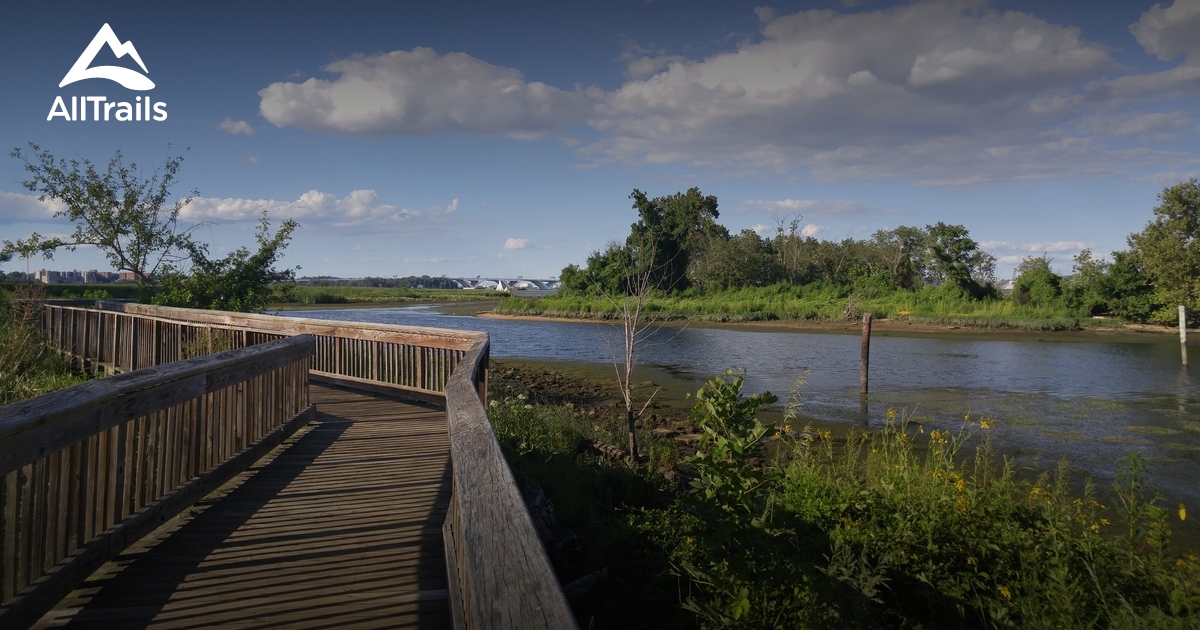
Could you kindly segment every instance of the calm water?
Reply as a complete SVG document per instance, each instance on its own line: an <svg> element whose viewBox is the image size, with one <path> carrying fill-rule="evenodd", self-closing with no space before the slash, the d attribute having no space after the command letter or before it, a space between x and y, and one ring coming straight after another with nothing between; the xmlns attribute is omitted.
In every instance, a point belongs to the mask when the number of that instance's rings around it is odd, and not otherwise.
<svg viewBox="0 0 1200 630"><path fill-rule="evenodd" d="M1135 450L1147 455L1155 482L1172 498L1200 506L1200 349L1192 347L1192 365L1185 371L1180 365L1178 338L1163 335L1144 342L1068 341L965 336L873 336L871 344L871 392L865 412L858 395L860 337L850 334L689 327L661 329L638 361L696 385L729 368L745 368L747 392L768 390L785 399L800 375L809 372L802 390L805 415L826 423L878 427L888 407L907 409L928 425L957 429L966 413L995 417L994 437L1001 448L1020 462L1054 467L1061 458L1106 486L1121 455ZM321 310L286 313L295 316L488 331L494 357L611 363L608 339L619 345L617 330L605 324L498 320L442 314L434 306L398 308Z"/></svg>

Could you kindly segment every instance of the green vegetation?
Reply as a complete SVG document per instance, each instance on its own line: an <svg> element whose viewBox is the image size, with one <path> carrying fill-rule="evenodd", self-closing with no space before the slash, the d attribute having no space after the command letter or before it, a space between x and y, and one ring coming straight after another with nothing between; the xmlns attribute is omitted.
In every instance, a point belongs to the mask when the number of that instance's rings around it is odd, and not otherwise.
<svg viewBox="0 0 1200 630"><path fill-rule="evenodd" d="M374 304L420 302L453 302L487 300L495 300L509 294L503 292L487 291L467 291L456 289L412 289L400 286L393 287L345 286L322 286L300 285L291 289L288 296L276 303L309 305L330 304Z"/></svg>
<svg viewBox="0 0 1200 630"><path fill-rule="evenodd" d="M720 322L791 320L846 321L860 318L863 313L870 312L877 318L901 319L917 323L1027 330L1068 330L1084 325L1102 325L1106 322L1080 317L1078 313L1057 305L1033 304L1001 299L978 300L950 285L926 286L914 291L887 287L858 287L813 283L802 285L780 283L770 286L720 290L703 293L693 290L670 294L656 293L646 308L660 319L683 319ZM619 319L620 314L612 302L585 295L565 293L537 298L506 297L494 311L502 314Z"/></svg>
<svg viewBox="0 0 1200 630"><path fill-rule="evenodd" d="M966 417L959 432L927 428L889 409L884 429L840 435L793 425L800 399L793 395L786 420L778 428L756 420L757 408L775 398L766 394L743 398L740 377L729 374L705 384L690 415L702 437L693 454L681 454L669 443L646 436L650 459L633 467L607 460L580 446L588 440L622 435L623 423L615 413L609 420L570 405L538 406L512 396L492 401L489 412L516 475L525 485L539 484L554 504L554 531L544 535L564 585L586 575L601 576L585 594L568 587L581 626L588 627L1026 627L1194 627L1200 611L1200 557L1171 547L1170 523L1187 516L1183 505L1168 510L1146 482L1142 459L1132 455L1121 462L1113 488L1104 497L1088 484L1081 489L1069 482L1065 465L1055 472L1020 471L994 457L988 437L990 419Z"/></svg>
<svg viewBox="0 0 1200 630"><path fill-rule="evenodd" d="M636 189L631 196L638 218L623 243L615 242L589 256L584 267L570 265L561 271L563 288L559 295L540 298L509 298L498 307L498 313L616 318L613 296L632 294L629 271L645 252L653 255L653 309L663 317L726 321L781 319L847 320L869 311L877 317L908 317L924 323L1045 330L1073 329L1099 314L1136 322L1173 323L1178 305L1186 305L1192 325L1200 323L1200 187L1194 179L1163 190L1147 228L1128 238L1130 250L1113 252L1111 262L1098 259L1087 249L1076 256L1071 277L1055 274L1048 255L1028 257L1017 267L1012 292L1006 297L996 288L995 257L979 248L964 226L941 223L881 230L865 240L821 241L803 232L800 217L778 223L774 237L765 238L748 229L734 235L718 223L717 199L695 189L652 200Z"/></svg>
<svg viewBox="0 0 1200 630"><path fill-rule="evenodd" d="M243 311L261 311L276 293L285 292L294 280L294 271L274 268L298 223L286 219L273 237L269 233L270 224L264 212L257 232L258 252L240 247L221 260L208 258L208 246L191 238L191 229L179 225L180 212L198 192L169 203L172 188L184 156L170 158L149 177L143 177L135 163L125 164L118 150L102 174L89 159L64 161L30 142L28 150L14 149L11 156L22 160L30 178L22 184L42 201L56 201L63 207L53 216L67 218L76 228L69 238L46 238L36 233L15 242L4 239L0 254L0 262L11 260L15 254L27 260L38 254L49 260L58 250L72 251L80 246L95 246L105 255L113 269L131 272L144 290L141 296L163 305Z"/></svg>
<svg viewBox="0 0 1200 630"><path fill-rule="evenodd" d="M0 286L0 358L0 406L33 397L84 381L87 376L62 359L44 344L36 317L41 312L26 303L16 302L12 300L37 298L33 288L26 286L18 289L14 295Z"/></svg>

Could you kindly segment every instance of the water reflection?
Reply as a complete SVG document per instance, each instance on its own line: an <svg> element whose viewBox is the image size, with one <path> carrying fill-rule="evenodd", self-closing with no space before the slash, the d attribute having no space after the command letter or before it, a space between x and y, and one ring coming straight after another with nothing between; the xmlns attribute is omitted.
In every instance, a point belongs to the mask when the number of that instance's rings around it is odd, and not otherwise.
<svg viewBox="0 0 1200 630"><path fill-rule="evenodd" d="M933 336L874 336L871 347L870 395L865 408L858 394L860 337L850 334L689 327L658 330L639 361L697 384L729 368L747 368L747 391L769 390L784 398L799 376L808 370L804 396L804 413L819 422L880 424L887 407L910 410L925 422L956 428L967 413L996 418L995 440L1008 453L1053 465L1061 457L1103 481L1114 471L1116 458L1134 449L1148 456L1158 484L1173 495L1200 505L1200 490L1194 480L1200 457L1200 378L1197 365L1181 368L1177 338L1163 335L1162 340L1144 343ZM619 332L609 325L588 323L511 321L442 314L433 306L291 312L295 316L488 331L492 339L492 357L580 361L606 364L611 361L610 342L619 346Z"/></svg>

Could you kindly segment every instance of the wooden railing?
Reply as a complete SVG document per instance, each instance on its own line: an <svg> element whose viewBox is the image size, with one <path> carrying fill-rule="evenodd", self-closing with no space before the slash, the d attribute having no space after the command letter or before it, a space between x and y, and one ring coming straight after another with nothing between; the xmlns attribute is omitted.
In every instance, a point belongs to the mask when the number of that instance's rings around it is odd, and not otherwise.
<svg viewBox="0 0 1200 630"><path fill-rule="evenodd" d="M486 336L473 345L452 376L446 392L453 476L451 500L443 530L455 628L576 628L576 623L494 434L479 389L478 373L488 360L489 346Z"/></svg>
<svg viewBox="0 0 1200 630"><path fill-rule="evenodd" d="M457 628L574 628L574 619L485 413L490 344L487 333L234 313L107 302L88 303L92 308L62 302L45 305L44 325L52 347L106 372L120 372L179 358L207 339L240 346L303 332L316 338L310 373L312 378L446 404L452 468L452 497L443 529L452 614Z"/></svg>
<svg viewBox="0 0 1200 630"><path fill-rule="evenodd" d="M312 337L296 337L93 380L0 409L0 549L0 580L4 603L0 610L0 628L27 626L106 561L249 466L316 416L308 398L308 362L315 349Z"/></svg>
<svg viewBox="0 0 1200 630"><path fill-rule="evenodd" d="M169 362L204 352L205 346L241 347L298 334L313 335L317 347L309 370L313 379L383 391L443 404L445 388L453 368L481 333L393 325L335 321L178 308L104 301L58 301L43 306L43 326L51 347L110 374ZM481 378L487 378L484 364Z"/></svg>

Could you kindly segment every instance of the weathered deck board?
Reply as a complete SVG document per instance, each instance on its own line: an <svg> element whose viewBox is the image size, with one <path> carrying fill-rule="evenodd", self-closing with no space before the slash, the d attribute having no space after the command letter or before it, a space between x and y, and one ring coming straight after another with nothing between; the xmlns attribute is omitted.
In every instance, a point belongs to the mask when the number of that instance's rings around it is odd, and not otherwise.
<svg viewBox="0 0 1200 630"><path fill-rule="evenodd" d="M449 627L450 623L441 527L451 493L445 410L403 403L384 397L313 385L310 395L318 410L318 421L244 474L103 567L34 627L173 628L237 628Z"/></svg>

